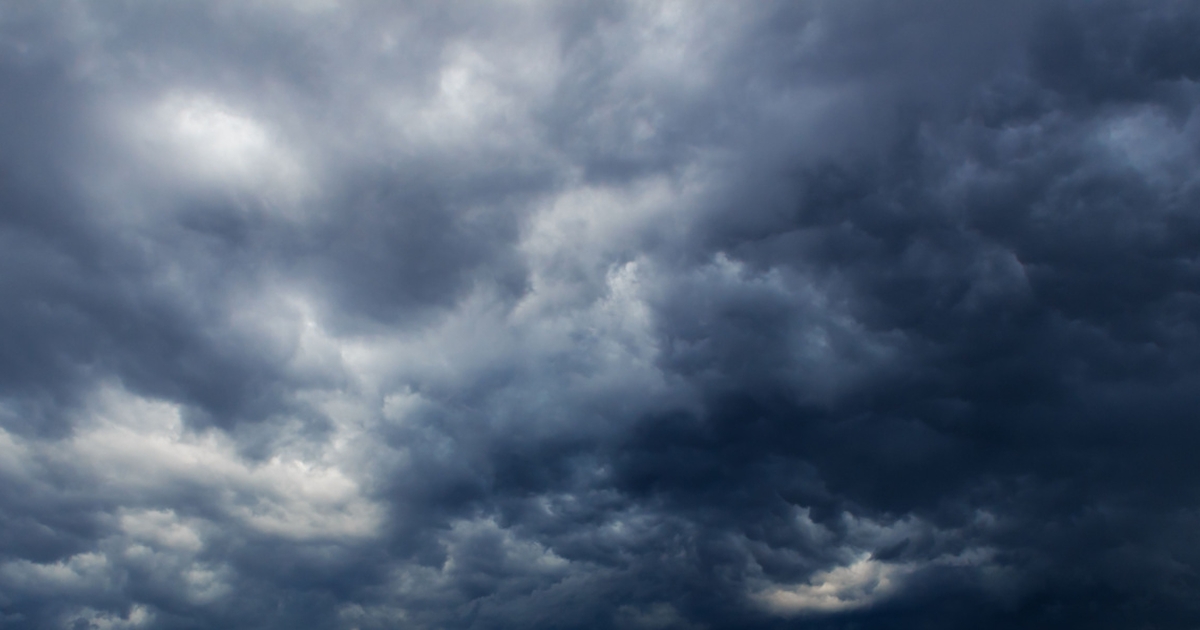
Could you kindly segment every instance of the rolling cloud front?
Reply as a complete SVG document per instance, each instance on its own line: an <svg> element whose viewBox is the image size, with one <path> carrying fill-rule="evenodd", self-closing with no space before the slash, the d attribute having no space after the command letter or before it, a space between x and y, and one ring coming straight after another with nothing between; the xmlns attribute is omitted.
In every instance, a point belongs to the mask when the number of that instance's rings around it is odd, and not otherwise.
<svg viewBox="0 0 1200 630"><path fill-rule="evenodd" d="M1200 5L1184 1L809 0L786 2L462 2L9 0L0 5L0 628L593 629L1197 628L1200 613Z"/></svg>

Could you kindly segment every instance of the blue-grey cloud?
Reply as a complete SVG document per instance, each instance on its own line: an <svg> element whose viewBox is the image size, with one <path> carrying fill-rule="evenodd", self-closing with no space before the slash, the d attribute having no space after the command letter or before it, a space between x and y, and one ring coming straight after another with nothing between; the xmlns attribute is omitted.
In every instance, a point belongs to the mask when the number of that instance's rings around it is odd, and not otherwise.
<svg viewBox="0 0 1200 630"><path fill-rule="evenodd" d="M257 0L253 2L14 2L0 10L0 628L928 628L1193 627L1200 621L1193 423L1200 373L1197 187L1200 12L1187 2L774 2L394 3Z"/></svg>

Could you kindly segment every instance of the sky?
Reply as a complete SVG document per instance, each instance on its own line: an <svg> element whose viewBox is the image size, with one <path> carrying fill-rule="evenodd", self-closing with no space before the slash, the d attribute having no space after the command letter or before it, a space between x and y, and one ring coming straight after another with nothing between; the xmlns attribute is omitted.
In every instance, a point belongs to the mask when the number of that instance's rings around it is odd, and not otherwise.
<svg viewBox="0 0 1200 630"><path fill-rule="evenodd" d="M1200 4L1187 0L396 1L308 0L5 0L0 6L0 629L618 629L622 630L1173 629L1200 628Z"/></svg>

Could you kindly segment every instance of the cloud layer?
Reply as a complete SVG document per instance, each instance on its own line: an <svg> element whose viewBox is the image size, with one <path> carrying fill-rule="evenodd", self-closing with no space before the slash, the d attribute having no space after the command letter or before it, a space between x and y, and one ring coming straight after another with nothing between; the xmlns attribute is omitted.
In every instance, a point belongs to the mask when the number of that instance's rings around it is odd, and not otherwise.
<svg viewBox="0 0 1200 630"><path fill-rule="evenodd" d="M625 628L1189 628L1200 624L1196 413L1200 402L1200 9L1185 1L1072 1L538 2L16 2L0 10L0 628Z"/></svg>

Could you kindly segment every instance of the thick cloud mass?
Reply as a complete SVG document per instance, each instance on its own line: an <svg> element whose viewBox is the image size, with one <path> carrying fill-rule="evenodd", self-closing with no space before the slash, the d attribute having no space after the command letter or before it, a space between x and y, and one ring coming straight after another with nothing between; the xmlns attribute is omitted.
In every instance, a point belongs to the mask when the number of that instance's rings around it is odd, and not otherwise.
<svg viewBox="0 0 1200 630"><path fill-rule="evenodd" d="M182 628L615 628L635 630L753 628L1194 628L1200 625L1200 424L1200 6L1188 1L807 0L796 2L351 2L338 0L162 2L8 0L0 13L0 628Z"/></svg>

